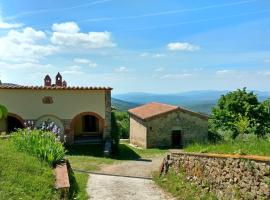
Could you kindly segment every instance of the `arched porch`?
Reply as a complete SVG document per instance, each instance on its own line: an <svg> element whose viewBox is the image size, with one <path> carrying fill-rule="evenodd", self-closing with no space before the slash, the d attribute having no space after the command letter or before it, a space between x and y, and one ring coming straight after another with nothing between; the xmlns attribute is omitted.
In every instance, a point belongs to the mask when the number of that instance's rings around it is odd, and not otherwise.
<svg viewBox="0 0 270 200"><path fill-rule="evenodd" d="M103 138L105 121L101 116L96 113L92 112L84 112L77 115L72 119L70 127L70 132L73 134L75 142L79 140L81 141L84 140L92 140L101 139Z"/></svg>
<svg viewBox="0 0 270 200"><path fill-rule="evenodd" d="M17 130L18 129L23 128L25 127L24 123L24 119L18 115L13 113L8 113L8 115L6 121L6 131L7 133L11 133Z"/></svg>

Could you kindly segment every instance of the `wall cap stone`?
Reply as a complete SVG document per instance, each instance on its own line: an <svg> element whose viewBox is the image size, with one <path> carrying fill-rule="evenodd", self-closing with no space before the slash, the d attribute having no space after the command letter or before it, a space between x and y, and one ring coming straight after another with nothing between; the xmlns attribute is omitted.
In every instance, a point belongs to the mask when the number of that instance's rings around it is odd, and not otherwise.
<svg viewBox="0 0 270 200"><path fill-rule="evenodd" d="M262 162L270 162L270 156L265 156L251 155L247 155L231 154L227 154L209 153L196 153L184 152L181 150L169 150L173 158L173 156L182 155L194 156L205 157L220 158L224 158L241 159L247 159Z"/></svg>

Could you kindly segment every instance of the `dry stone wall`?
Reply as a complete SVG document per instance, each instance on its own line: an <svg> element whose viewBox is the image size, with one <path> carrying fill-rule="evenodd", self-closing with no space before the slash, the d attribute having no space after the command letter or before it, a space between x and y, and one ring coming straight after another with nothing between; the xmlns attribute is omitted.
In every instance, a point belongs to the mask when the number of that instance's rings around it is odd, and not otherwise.
<svg viewBox="0 0 270 200"><path fill-rule="evenodd" d="M221 199L260 199L270 199L270 157L256 157L254 158L246 156L221 155L215 154L200 154L173 152L171 153L172 165L177 172L181 171L185 173L187 180L194 182L201 186L207 191L211 190Z"/></svg>

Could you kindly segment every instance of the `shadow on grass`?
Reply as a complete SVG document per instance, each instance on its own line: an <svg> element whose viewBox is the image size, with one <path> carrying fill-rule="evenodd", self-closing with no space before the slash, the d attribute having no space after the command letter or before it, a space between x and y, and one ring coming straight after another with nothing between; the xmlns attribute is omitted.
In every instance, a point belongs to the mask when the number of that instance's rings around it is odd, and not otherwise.
<svg viewBox="0 0 270 200"><path fill-rule="evenodd" d="M67 155L74 156L87 156L100 157L104 157L103 150L103 145L71 145L66 147L67 151L68 149ZM133 149L128 146L124 144L119 144L119 148L117 152L112 155L111 156L110 158L117 160L137 160L146 161L150 161L152 160L142 159L140 155L136 153Z"/></svg>
<svg viewBox="0 0 270 200"><path fill-rule="evenodd" d="M72 168L71 167L69 162L67 162L68 171L69 177L70 186L68 195L68 199L75 199L78 192L79 192L79 188L74 172Z"/></svg>

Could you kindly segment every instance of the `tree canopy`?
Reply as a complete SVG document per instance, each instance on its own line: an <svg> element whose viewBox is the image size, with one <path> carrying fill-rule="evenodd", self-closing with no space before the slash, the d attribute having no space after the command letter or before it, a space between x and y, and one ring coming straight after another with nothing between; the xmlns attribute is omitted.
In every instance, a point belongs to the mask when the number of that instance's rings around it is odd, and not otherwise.
<svg viewBox="0 0 270 200"><path fill-rule="evenodd" d="M263 102L259 102L257 96L252 92L248 92L245 87L242 90L240 89L221 96L217 104L212 111L212 115L209 120L210 124L210 131L216 131L221 130L225 131L229 130L233 133L232 137L234 138L240 134L246 134L253 133L259 136L264 136L268 132L269 134L270 126L269 103L267 100Z"/></svg>

